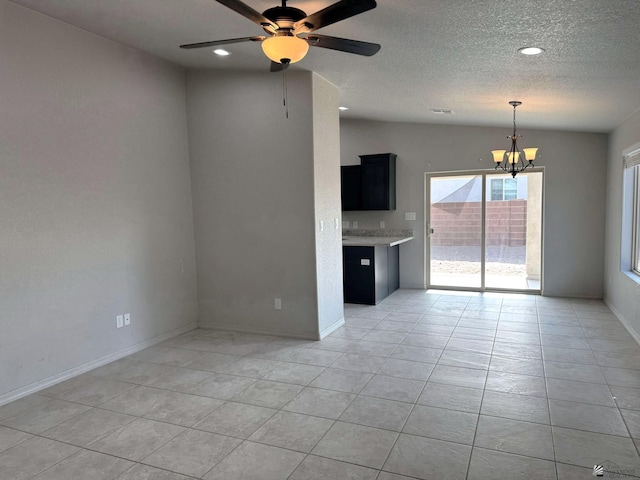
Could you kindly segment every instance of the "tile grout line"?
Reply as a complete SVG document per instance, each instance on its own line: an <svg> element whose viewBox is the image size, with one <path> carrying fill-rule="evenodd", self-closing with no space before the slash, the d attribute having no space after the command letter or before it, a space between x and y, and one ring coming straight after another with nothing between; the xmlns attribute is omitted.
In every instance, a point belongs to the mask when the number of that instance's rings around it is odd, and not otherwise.
<svg viewBox="0 0 640 480"><path fill-rule="evenodd" d="M548 410L551 435L554 463L554 467L556 478L559 478L558 463L558 459L556 453L556 442L553 427L553 421L551 417L551 400L549 397L548 385L547 368L545 360L544 350L542 344L542 329L538 312L536 315L538 322L537 322L541 344L542 366L543 370L547 409Z"/></svg>
<svg viewBox="0 0 640 480"><path fill-rule="evenodd" d="M465 477L468 480L474 451L480 421L480 417L482 414L482 407L484 402L484 398L486 393L486 385L489 378L490 369L491 365L491 360L493 357L493 351L495 347L496 337L495 339L495 335L492 346L492 351L490 361L482 391L482 394L479 407L476 425L471 445L471 449L467 466L467 469ZM502 301L498 318L498 325L496 325L496 333L499 323L499 318L502 308L503 303Z"/></svg>
<svg viewBox="0 0 640 480"><path fill-rule="evenodd" d="M415 401L412 406L406 418L403 423L398 432L395 440L384 460L381 467L380 472L383 469L395 447L402 434L405 427L415 408L420 397L423 393L427 387L427 385L437 365L439 360L444 352L444 347L434 365L434 366L426 380L420 392L417 396ZM378 478L380 475L378 473ZM457 323L459 322L459 318ZM446 343L445 346L446 349Z"/></svg>

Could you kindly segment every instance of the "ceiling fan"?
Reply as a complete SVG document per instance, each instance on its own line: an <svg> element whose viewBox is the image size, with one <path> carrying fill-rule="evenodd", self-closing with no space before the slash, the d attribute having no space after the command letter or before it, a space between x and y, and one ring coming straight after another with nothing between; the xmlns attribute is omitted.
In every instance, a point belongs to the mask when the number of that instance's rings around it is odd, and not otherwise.
<svg viewBox="0 0 640 480"><path fill-rule="evenodd" d="M286 6L287 0L282 0L282 5L270 8L260 13L239 0L215 0L262 27L268 35L245 37L180 45L180 48L189 49L208 47L243 42L261 42L264 53L271 61L271 71L280 71L285 69L292 63L300 61L306 54L310 46L325 48L366 56L372 56L382 48L378 44L311 33L316 30L375 8L377 5L375 0L341 0L311 15L297 8Z"/></svg>

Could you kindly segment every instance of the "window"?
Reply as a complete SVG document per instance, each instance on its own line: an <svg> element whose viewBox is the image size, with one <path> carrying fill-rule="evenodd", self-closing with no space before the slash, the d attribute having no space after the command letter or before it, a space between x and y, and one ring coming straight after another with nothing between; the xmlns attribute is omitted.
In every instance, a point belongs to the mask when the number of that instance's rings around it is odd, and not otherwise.
<svg viewBox="0 0 640 480"><path fill-rule="evenodd" d="M623 271L632 272L640 277L640 148L635 148L629 153L624 155L624 198L622 222L622 252L621 267Z"/></svg>
<svg viewBox="0 0 640 480"><path fill-rule="evenodd" d="M632 235L631 270L640 276L640 224L639 220L640 210L640 205L639 201L640 197L639 192L640 170L640 165L635 165L630 168L630 174L633 178L633 193L632 197L633 201L632 214Z"/></svg>
<svg viewBox="0 0 640 480"><path fill-rule="evenodd" d="M517 198L517 182L515 178L502 178L498 179L491 179L491 201L511 200Z"/></svg>

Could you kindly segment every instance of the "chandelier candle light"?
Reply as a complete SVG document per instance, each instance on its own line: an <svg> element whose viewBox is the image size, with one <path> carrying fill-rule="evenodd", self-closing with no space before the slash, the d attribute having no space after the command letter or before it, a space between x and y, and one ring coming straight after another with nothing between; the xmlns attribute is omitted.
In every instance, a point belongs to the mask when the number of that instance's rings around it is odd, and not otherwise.
<svg viewBox="0 0 640 480"><path fill-rule="evenodd" d="M538 148L524 148L521 153L517 145L517 138L523 135L517 135L516 122L516 107L523 103L519 101L510 101L509 103L513 108L513 134L508 137L511 141L511 145L510 150L492 150L493 159L496 164L496 169L500 168L509 173L514 177L520 172L524 171L526 168L533 167L533 162L535 159Z"/></svg>

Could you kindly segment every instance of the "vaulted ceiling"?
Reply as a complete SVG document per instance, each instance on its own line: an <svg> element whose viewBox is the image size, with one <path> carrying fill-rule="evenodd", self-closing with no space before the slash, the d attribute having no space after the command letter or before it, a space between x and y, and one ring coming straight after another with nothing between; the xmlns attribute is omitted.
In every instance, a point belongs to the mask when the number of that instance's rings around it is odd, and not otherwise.
<svg viewBox="0 0 640 480"><path fill-rule="evenodd" d="M306 58L291 68L312 70L339 87L341 103L349 108L344 117L413 122L468 125L510 126L512 111L507 102L519 99L518 125L522 127L603 132L611 131L640 108L640 0L378 0L377 8L325 28L317 33L379 43L383 49L372 58L312 47ZM217 57L209 49L181 50L178 44L263 34L260 27L213 0L12 0L14 2L112 40L190 68L268 71L269 63L256 43L229 44L230 57ZM335 2L331 0L289 0L288 5L312 13ZM255 10L262 11L279 4L278 0L245 0ZM540 46L546 51L535 57L518 54L519 47ZM431 109L453 110L453 115L434 114Z"/></svg>

